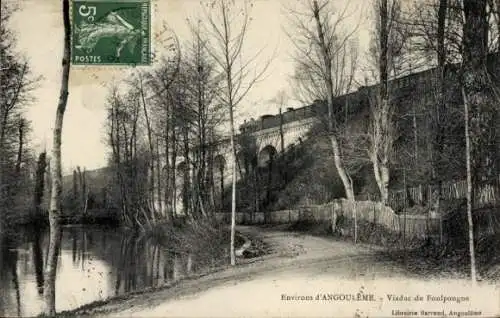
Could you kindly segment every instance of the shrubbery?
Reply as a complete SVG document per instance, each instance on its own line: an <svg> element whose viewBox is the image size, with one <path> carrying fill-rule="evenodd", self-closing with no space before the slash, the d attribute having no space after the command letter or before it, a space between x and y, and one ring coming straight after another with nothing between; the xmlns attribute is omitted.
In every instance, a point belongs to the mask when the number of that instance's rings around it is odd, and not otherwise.
<svg viewBox="0 0 500 318"><path fill-rule="evenodd" d="M174 250L178 252L192 253L201 257L201 260L217 259L222 264L226 264L229 260L229 252L230 232L228 227L218 223L209 219L191 220L180 219L175 222L169 222L159 223L152 226L151 231L146 232L147 239L156 240L163 248ZM244 240L240 235L236 235L236 239L235 244L236 248L244 244Z"/></svg>

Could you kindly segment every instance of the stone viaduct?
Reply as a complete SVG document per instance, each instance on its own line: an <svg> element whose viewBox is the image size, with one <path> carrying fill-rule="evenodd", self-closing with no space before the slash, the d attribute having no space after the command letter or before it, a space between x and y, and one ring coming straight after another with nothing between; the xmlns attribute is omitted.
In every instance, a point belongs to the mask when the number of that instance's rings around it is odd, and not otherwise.
<svg viewBox="0 0 500 318"><path fill-rule="evenodd" d="M328 112L326 103L317 99L312 104L298 108L286 108L286 110L275 115L264 114L257 119L246 120L239 128L239 133L237 137L237 156L238 160L237 179L241 178L245 170L245 156L249 156L238 141L243 137L250 138L252 142L252 155L257 157L257 162L260 167L264 167L275 157L306 140L310 129L315 125L323 122ZM335 117L343 121L355 121L366 124L369 107L369 97L375 86L362 87L355 91L339 97L334 101ZM219 143L214 160L214 179L218 185L218 193L230 186L234 162L231 156L229 138ZM399 90L406 87L416 93L414 86L429 90L425 86L429 76L426 71L401 78L393 81L393 85ZM179 203L176 208L177 212L182 214ZM181 195L179 192L179 201Z"/></svg>
<svg viewBox="0 0 500 318"><path fill-rule="evenodd" d="M317 124L322 123L328 113L326 103L322 101L316 100L312 104L297 108L289 108L275 115L264 114L257 119L246 120L239 128L237 147L237 179L241 178L245 169L245 157L249 155L242 146L241 138L251 139L252 145L252 150L250 155L256 157L259 166L264 167L271 161L273 157L285 152L298 143L305 141L311 128ZM422 136L431 129L428 116L434 110L438 76L436 68L406 75L393 80L389 84L395 105L395 110L398 121L399 139L395 143L395 147L404 147L410 145L424 149L428 148L429 141ZM356 91L337 97L334 101L334 116L339 123L344 122L355 129L366 131L370 115L370 101L376 91L377 85L361 87ZM217 151L218 155L214 159L214 180L219 180L220 185L219 189L227 189L231 182L234 163L230 153L229 140L224 140L219 145ZM445 80L451 84L447 92L449 103L456 105L460 110L462 103L457 85L459 73L459 65L448 65L445 74ZM499 54L491 54L488 58L488 65L492 75L500 72ZM418 140L414 140L413 136L417 128L421 136ZM455 118L449 117L450 121L461 122L461 117ZM400 151L402 157L398 159L404 162L409 158L403 157L405 152Z"/></svg>

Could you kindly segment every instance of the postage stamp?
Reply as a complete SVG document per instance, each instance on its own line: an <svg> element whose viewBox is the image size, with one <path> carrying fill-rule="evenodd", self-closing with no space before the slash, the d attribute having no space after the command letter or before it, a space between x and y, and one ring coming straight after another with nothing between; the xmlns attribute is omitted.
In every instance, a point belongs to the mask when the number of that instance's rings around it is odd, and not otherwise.
<svg viewBox="0 0 500 318"><path fill-rule="evenodd" d="M72 64L77 65L149 65L151 61L151 6L149 0L73 0L72 13Z"/></svg>

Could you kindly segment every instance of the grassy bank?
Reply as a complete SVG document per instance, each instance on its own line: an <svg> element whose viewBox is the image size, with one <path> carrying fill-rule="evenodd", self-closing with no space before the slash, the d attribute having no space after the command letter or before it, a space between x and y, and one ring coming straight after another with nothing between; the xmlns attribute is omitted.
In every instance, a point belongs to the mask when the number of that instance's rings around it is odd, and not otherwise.
<svg viewBox="0 0 500 318"><path fill-rule="evenodd" d="M230 257L229 253L230 245L230 230L227 226L208 219L199 220L168 222L164 222L153 225L151 229L145 233L146 239L154 240L161 246L167 250L171 250L182 253L191 253L199 256L203 259L207 259L214 258L218 260L217 265L228 264ZM245 241L237 232L235 239L235 247L237 248L243 245Z"/></svg>

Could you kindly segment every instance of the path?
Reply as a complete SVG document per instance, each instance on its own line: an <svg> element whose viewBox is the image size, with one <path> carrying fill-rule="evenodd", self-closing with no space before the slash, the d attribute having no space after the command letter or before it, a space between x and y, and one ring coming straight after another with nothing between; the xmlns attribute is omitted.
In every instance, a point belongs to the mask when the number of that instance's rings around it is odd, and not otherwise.
<svg viewBox="0 0 500 318"><path fill-rule="evenodd" d="M374 317L405 316L407 310L419 313L444 311L449 317L452 311L468 312L467 317L475 317L474 312L481 312L481 318L500 314L500 287L486 284L473 288L465 281L448 279L432 280L409 276L401 266L375 259L375 251L368 247L330 239L272 229L239 227L240 231L249 235L259 235L272 246L275 253L250 260L240 260L238 266L181 283L169 289L138 295L124 301L114 301L90 311L92 315L131 317L318 317ZM397 301L388 299L393 295L412 298ZM422 300L415 301L416 296L422 296Z"/></svg>

